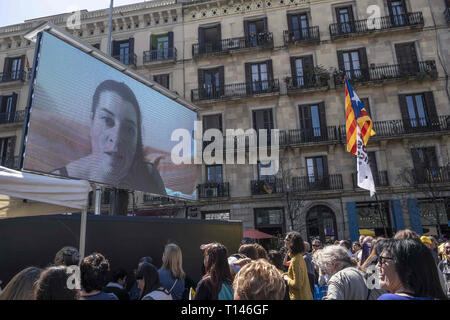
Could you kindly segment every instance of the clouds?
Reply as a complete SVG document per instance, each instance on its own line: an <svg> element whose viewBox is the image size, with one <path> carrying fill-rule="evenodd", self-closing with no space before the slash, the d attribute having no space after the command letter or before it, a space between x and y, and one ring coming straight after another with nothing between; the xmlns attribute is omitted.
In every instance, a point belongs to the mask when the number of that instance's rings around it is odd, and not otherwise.
<svg viewBox="0 0 450 320"><path fill-rule="evenodd" d="M85 9L91 11L102 9L109 8L110 4L110 0L98 0L94 1L90 0L38 0L0 0L0 27L5 26L22 23L26 20L32 19L65 13L69 13L77 10L81 10ZM114 0L114 7L142 2L138 0Z"/></svg>

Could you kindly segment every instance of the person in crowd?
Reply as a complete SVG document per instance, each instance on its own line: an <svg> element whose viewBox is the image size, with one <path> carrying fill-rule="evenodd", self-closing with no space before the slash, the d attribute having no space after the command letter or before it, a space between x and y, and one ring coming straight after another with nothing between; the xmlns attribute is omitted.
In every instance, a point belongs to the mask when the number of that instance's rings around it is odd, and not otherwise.
<svg viewBox="0 0 450 320"><path fill-rule="evenodd" d="M444 276L445 279L447 283L447 294L449 298L450 296L450 241L446 241L444 247L445 256L446 258L441 261L438 266L439 270Z"/></svg>
<svg viewBox="0 0 450 320"><path fill-rule="evenodd" d="M381 287L389 291L389 293L381 295L377 300L430 300L439 299L446 300L447 298L440 284L437 269L435 265L433 257L429 249L420 242L412 239L388 239L383 242L383 249L378 258L377 268L379 269L379 274Z"/></svg>
<svg viewBox="0 0 450 320"><path fill-rule="evenodd" d="M438 253L433 250L434 249L433 244L431 240L428 236L422 236L421 235L420 240L430 251L437 266L439 262L439 259L437 254Z"/></svg>
<svg viewBox="0 0 450 320"><path fill-rule="evenodd" d="M285 283L281 275L275 266L271 264L265 259L260 259L243 266L235 278L233 282L234 296L234 300L283 300L285 293Z"/></svg>
<svg viewBox="0 0 450 320"><path fill-rule="evenodd" d="M119 269L114 269L111 273L110 278L110 282L103 288L103 292L108 293L113 293L119 300L128 301L131 299L126 289L127 277L128 275L126 270L122 268L117 268Z"/></svg>
<svg viewBox="0 0 450 320"><path fill-rule="evenodd" d="M98 253L93 253L83 259L80 265L81 283L81 288L82 290L80 296L80 300L119 300L113 293L106 293L102 291L107 282L107 277L110 270L109 262L102 254Z"/></svg>
<svg viewBox="0 0 450 320"><path fill-rule="evenodd" d="M141 292L138 287L136 279L133 277L133 279L128 279L131 280L131 284L132 282L131 288L129 291L130 300L135 301L135 300L139 300L141 296ZM144 263L148 263L153 264L153 260L152 257L148 256L143 256L145 257L141 257L138 262L138 268ZM134 272L135 273L133 275L134 277L137 270L137 268Z"/></svg>
<svg viewBox="0 0 450 320"><path fill-rule="evenodd" d="M423 243L422 239L426 242L427 240L415 232L409 229L405 229L399 231L395 234L394 239L410 239L421 242ZM438 264L436 264L437 269L440 282L441 285L444 292L447 292L449 287L444 275L438 267Z"/></svg>
<svg viewBox="0 0 450 320"><path fill-rule="evenodd" d="M185 289L185 273L182 266L182 252L179 246L173 243L171 243L166 245L163 253L162 260L162 267L158 271L159 278L163 287L165 287L172 296L174 300L181 300Z"/></svg>
<svg viewBox="0 0 450 320"><path fill-rule="evenodd" d="M53 266L49 267L42 272L36 284L34 296L36 300L78 300L79 294L79 290L73 288L69 288L67 284L70 282L69 276L73 273L66 267L68 266L61 265L57 266Z"/></svg>
<svg viewBox="0 0 450 320"><path fill-rule="evenodd" d="M359 242L361 246L362 247L365 237L364 235L360 235L359 240Z"/></svg>
<svg viewBox="0 0 450 320"><path fill-rule="evenodd" d="M233 280L235 276L245 264L249 263L252 261L251 259L246 257L245 255L237 253L230 256L227 260L230 268L230 272Z"/></svg>
<svg viewBox="0 0 450 320"><path fill-rule="evenodd" d="M223 245L219 243L211 243L209 244L205 244L200 247L204 255L205 274L199 282L196 289L195 300L233 300L232 278L227 258L228 257L227 248Z"/></svg>
<svg viewBox="0 0 450 320"><path fill-rule="evenodd" d="M312 242L312 253L313 253L317 250L322 249L322 244L320 240L318 239L314 239Z"/></svg>
<svg viewBox="0 0 450 320"><path fill-rule="evenodd" d="M382 293L378 290L374 289L370 290L366 284L366 280L363 273L356 268L356 261L349 256L346 248L339 245L338 246L332 245L334 246L328 246L318 252L314 257L315 263L330 277L327 283L328 289L326 296L323 297L324 300L376 300Z"/></svg>
<svg viewBox="0 0 450 320"><path fill-rule="evenodd" d="M404 229L400 230L395 234L394 239L413 239L420 240L420 235L414 231L413 231L409 229Z"/></svg>
<svg viewBox="0 0 450 320"><path fill-rule="evenodd" d="M136 277L139 288L141 292L140 300L173 300L172 296L165 287L164 288L160 281L157 268L153 264L144 262L139 267L136 273Z"/></svg>
<svg viewBox="0 0 450 320"><path fill-rule="evenodd" d="M370 254L372 247L373 238L369 236L368 236L364 238L362 246L362 251L361 256L360 265L364 264L364 263Z"/></svg>
<svg viewBox="0 0 450 320"><path fill-rule="evenodd" d="M257 259L264 259L268 260L267 252L265 248L261 245L257 243L254 243L253 245L255 248L257 252Z"/></svg>
<svg viewBox="0 0 450 320"><path fill-rule="evenodd" d="M270 250L268 254L268 259L269 263L270 263L276 267L280 274L283 274L284 272L283 261L283 257L281 253L279 251L275 250Z"/></svg>
<svg viewBox="0 0 450 320"><path fill-rule="evenodd" d="M357 262L358 263L360 262L362 253L362 249L361 245L358 241L354 241L352 245L352 256Z"/></svg>
<svg viewBox="0 0 450 320"><path fill-rule="evenodd" d="M312 260L312 254L308 251L310 251L310 246L308 242L304 240L304 250L303 257L305 261L307 269L308 277L310 286L312 293L314 293L315 275L315 269Z"/></svg>
<svg viewBox="0 0 450 320"><path fill-rule="evenodd" d="M112 80L105 80L98 85L93 96L90 115L91 119L90 128L90 140L91 154L68 163L64 167L56 169L53 173L64 176L96 181L126 189L136 189L151 193L162 195L166 194L164 183L156 166L145 159L143 142L142 115L139 103L133 91L125 83Z"/></svg>
<svg viewBox="0 0 450 320"><path fill-rule="evenodd" d="M339 242L339 246L340 245L346 248L350 257L352 257L353 253L352 252L352 243L348 240L342 240Z"/></svg>
<svg viewBox="0 0 450 320"><path fill-rule="evenodd" d="M35 267L28 267L17 274L13 277L0 293L0 300L34 300L35 283L39 278L43 270L39 268Z"/></svg>
<svg viewBox="0 0 450 320"><path fill-rule="evenodd" d="M244 244L240 246L238 250L238 253L243 254L247 257L253 260L257 260L258 258L258 252L253 244Z"/></svg>
<svg viewBox="0 0 450 320"><path fill-rule="evenodd" d="M288 272L284 274L284 278L288 283L290 300L312 300L313 296L310 287L306 264L303 257L303 254L305 250L304 246L304 242L299 232L292 231L287 234L285 238L285 245L288 250L288 254L291 259Z"/></svg>
<svg viewBox="0 0 450 320"><path fill-rule="evenodd" d="M67 266L78 265L79 263L79 253L77 249L73 247L67 246L59 250L56 254L54 260L54 265L57 266L62 265Z"/></svg>

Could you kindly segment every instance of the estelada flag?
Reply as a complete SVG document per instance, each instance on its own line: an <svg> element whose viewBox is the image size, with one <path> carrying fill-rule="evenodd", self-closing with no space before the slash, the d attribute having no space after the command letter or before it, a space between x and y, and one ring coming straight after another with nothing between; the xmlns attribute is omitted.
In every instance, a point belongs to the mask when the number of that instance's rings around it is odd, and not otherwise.
<svg viewBox="0 0 450 320"><path fill-rule="evenodd" d="M357 126L359 126L363 142L366 147L368 141L371 136L376 135L372 128L373 127L373 123L367 111L356 93L353 89L348 80L349 79L345 79L345 96L346 118L347 149L347 151L357 156Z"/></svg>

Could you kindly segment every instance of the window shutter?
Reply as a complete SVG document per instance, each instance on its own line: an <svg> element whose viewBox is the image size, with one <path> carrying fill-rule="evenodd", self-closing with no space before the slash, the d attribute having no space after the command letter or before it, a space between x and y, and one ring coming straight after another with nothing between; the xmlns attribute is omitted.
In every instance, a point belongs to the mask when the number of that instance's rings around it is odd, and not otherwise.
<svg viewBox="0 0 450 320"><path fill-rule="evenodd" d="M335 8L336 14L336 22L338 23L342 23L340 13L340 9L342 8ZM339 27L338 30L341 30Z"/></svg>
<svg viewBox="0 0 450 320"><path fill-rule="evenodd" d="M1 114L4 113L5 108L4 107L4 100L6 101L6 96L5 99L4 98L4 96L0 95L0 122L1 120Z"/></svg>
<svg viewBox="0 0 450 320"><path fill-rule="evenodd" d="M409 115L408 110L406 99L406 95L399 95L399 101L400 109L402 117L403 123L403 127L406 132L409 132L411 129L411 123Z"/></svg>
<svg viewBox="0 0 450 320"><path fill-rule="evenodd" d="M20 71L24 71L25 69L25 63L26 57L27 56L23 55L21 57L21 66Z"/></svg>
<svg viewBox="0 0 450 320"><path fill-rule="evenodd" d="M264 32L268 32L269 31L268 26L268 19L269 18L265 17L263 19L264 28Z"/></svg>
<svg viewBox="0 0 450 320"><path fill-rule="evenodd" d="M350 21L354 21L355 20L354 17L353 10L352 6L349 6L348 9L349 15L349 19Z"/></svg>
<svg viewBox="0 0 450 320"><path fill-rule="evenodd" d="M244 31L246 42L247 44L250 40L250 35L249 30L248 21L244 21Z"/></svg>
<svg viewBox="0 0 450 320"><path fill-rule="evenodd" d="M246 86L246 90L247 94L251 94L252 90L252 80L251 67L251 63L245 63L245 68Z"/></svg>
<svg viewBox="0 0 450 320"><path fill-rule="evenodd" d="M220 66L222 67L219 67L219 88L220 96L224 96L225 92L225 88L224 71L224 66Z"/></svg>
<svg viewBox="0 0 450 320"><path fill-rule="evenodd" d="M326 140L328 135L327 129L326 112L325 108L325 104L326 103L322 102L318 104L319 117L320 121L321 133L321 137L324 137Z"/></svg>
<svg viewBox="0 0 450 320"><path fill-rule="evenodd" d="M328 166L327 156L322 156L323 167L324 177L327 177L327 179L329 175Z"/></svg>
<svg viewBox="0 0 450 320"><path fill-rule="evenodd" d="M297 77L296 62L297 58L295 57L290 57L291 70L292 78L292 85L295 87L297 87L297 82L298 84Z"/></svg>
<svg viewBox="0 0 450 320"><path fill-rule="evenodd" d="M174 33L172 32L168 32L168 57L169 59L174 58Z"/></svg>
<svg viewBox="0 0 450 320"><path fill-rule="evenodd" d="M367 55L366 50L366 48L360 48L358 50L360 61L360 66L361 72L364 78L368 80L370 79Z"/></svg>
<svg viewBox="0 0 450 320"><path fill-rule="evenodd" d="M369 98L360 98L361 102L368 113L372 120L374 119L370 109Z"/></svg>
<svg viewBox="0 0 450 320"><path fill-rule="evenodd" d="M439 126L439 121L438 117L434 100L434 97L432 92L425 92L424 95L425 102L427 113L427 114L432 125L436 125Z"/></svg>
<svg viewBox="0 0 450 320"><path fill-rule="evenodd" d="M200 69L198 69L198 88L200 89L204 89L205 87L204 70Z"/></svg>
<svg viewBox="0 0 450 320"><path fill-rule="evenodd" d="M18 94L14 93L12 94L12 98L11 115L13 117L15 117L16 108L18 99Z"/></svg>
<svg viewBox="0 0 450 320"><path fill-rule="evenodd" d="M303 58L303 63L304 73L305 83L307 86L315 82L314 67L314 65L313 56L311 55Z"/></svg>
<svg viewBox="0 0 450 320"><path fill-rule="evenodd" d="M338 66L340 71L345 72L345 69L343 55L343 51L337 51L338 62Z"/></svg>
<svg viewBox="0 0 450 320"><path fill-rule="evenodd" d="M150 38L150 51L153 51L157 49L157 40L156 35L151 35Z"/></svg>
<svg viewBox="0 0 450 320"><path fill-rule="evenodd" d="M309 105L307 106L299 106L300 123L301 125L302 132L307 132L311 131L312 127L312 123L310 107Z"/></svg>
<svg viewBox="0 0 450 320"><path fill-rule="evenodd" d="M292 14L287 14L288 30L288 32L291 33L293 30L292 18ZM292 36L289 34L289 38L290 37Z"/></svg>
<svg viewBox="0 0 450 320"><path fill-rule="evenodd" d="M112 55L114 56L118 56L120 53L120 47L117 41L112 41Z"/></svg>
<svg viewBox="0 0 450 320"><path fill-rule="evenodd" d="M15 165L14 164L14 160L13 162L14 156L15 147L16 137L10 137L12 138L8 138L7 141L6 158L11 160L11 166Z"/></svg>
<svg viewBox="0 0 450 320"><path fill-rule="evenodd" d="M130 38L129 41L130 52L130 56L129 59L130 63L135 64L138 62L136 60L135 62L134 53L134 48L135 40L134 38Z"/></svg>
<svg viewBox="0 0 450 320"><path fill-rule="evenodd" d="M11 77L11 73L10 75L11 69L11 58L5 58L4 62L3 75L2 77L3 81L9 80Z"/></svg>
<svg viewBox="0 0 450 320"><path fill-rule="evenodd" d="M274 78L273 71L273 67L272 60L268 60L266 61L267 65L268 77L269 81L273 80Z"/></svg>
<svg viewBox="0 0 450 320"><path fill-rule="evenodd" d="M424 164L421 160L418 153L418 149L416 148L412 148L411 151L413 163L414 168L417 170L423 169L424 165Z"/></svg>

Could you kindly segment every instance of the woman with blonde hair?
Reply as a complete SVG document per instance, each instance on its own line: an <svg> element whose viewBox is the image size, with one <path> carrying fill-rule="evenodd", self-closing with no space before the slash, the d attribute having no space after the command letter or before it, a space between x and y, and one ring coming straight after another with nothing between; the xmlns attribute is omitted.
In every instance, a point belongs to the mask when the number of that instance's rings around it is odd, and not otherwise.
<svg viewBox="0 0 450 320"><path fill-rule="evenodd" d="M35 285L40 276L42 272L42 269L35 267L29 267L19 272L14 276L0 294L0 300L34 300Z"/></svg>
<svg viewBox="0 0 450 320"><path fill-rule="evenodd" d="M171 243L166 245L164 251L162 259L162 267L158 271L159 276L161 284L167 289L172 296L174 300L181 300L185 289L185 273L182 267L182 253L180 248L175 244Z"/></svg>

